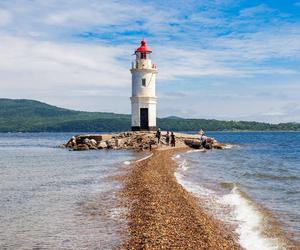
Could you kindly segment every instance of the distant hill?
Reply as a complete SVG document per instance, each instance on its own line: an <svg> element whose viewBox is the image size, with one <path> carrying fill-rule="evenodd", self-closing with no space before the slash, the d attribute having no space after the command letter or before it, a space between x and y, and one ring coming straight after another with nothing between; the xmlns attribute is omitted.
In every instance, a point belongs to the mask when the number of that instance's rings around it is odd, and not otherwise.
<svg viewBox="0 0 300 250"><path fill-rule="evenodd" d="M49 105L38 101L21 99L20 100L6 99L0 99L0 132L77 132L100 131L115 131L130 130L130 115L124 114L119 114L103 112L87 112L70 110ZM300 123L290 123L272 124L255 122L237 121L225 121L201 119L185 119L174 116L164 118L157 118L157 126L164 130L185 131L195 131L201 128L205 130L216 131L243 130L256 131L291 130L296 131L300 131Z"/></svg>
<svg viewBox="0 0 300 250"><path fill-rule="evenodd" d="M38 101L21 99L20 100L4 99L0 99L0 132L41 132L45 131L54 132L81 131L114 131L126 129L130 129L130 117L129 115L100 112L86 112L70 110L49 105Z"/></svg>
<svg viewBox="0 0 300 250"><path fill-rule="evenodd" d="M177 116L167 116L169 117L165 117L165 119L178 119L176 120L181 119L185 119Z"/></svg>

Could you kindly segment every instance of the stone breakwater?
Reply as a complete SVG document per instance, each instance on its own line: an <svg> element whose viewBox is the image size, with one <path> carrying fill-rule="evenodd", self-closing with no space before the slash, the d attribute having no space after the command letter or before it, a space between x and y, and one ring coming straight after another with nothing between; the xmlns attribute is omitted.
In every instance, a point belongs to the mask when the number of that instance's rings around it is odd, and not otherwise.
<svg viewBox="0 0 300 250"><path fill-rule="evenodd" d="M121 149L129 149L139 151L149 150L154 149L160 147L169 147L166 142L165 138L166 132L162 132L162 134L159 144L157 139L155 136L155 132L124 132L116 134L94 134L78 135L74 136L65 144L61 145L61 147L70 148L68 149L76 151L83 150L89 150L112 149L116 150ZM219 149L223 149L226 145L218 142L213 138L207 138L206 143L204 144L200 142L197 135L177 133L175 133L176 143L176 148L181 147L188 146L194 148Z"/></svg>
<svg viewBox="0 0 300 250"><path fill-rule="evenodd" d="M125 178L124 182L125 186L122 195L126 203L128 210L127 218L128 224L128 237L119 249L224 249L236 250L241 248L237 243L236 235L222 223L206 213L201 207L199 201L183 188L177 181L174 175L177 165L171 158L175 152L186 150L184 149L175 149L164 151L155 149L152 157L134 164Z"/></svg>

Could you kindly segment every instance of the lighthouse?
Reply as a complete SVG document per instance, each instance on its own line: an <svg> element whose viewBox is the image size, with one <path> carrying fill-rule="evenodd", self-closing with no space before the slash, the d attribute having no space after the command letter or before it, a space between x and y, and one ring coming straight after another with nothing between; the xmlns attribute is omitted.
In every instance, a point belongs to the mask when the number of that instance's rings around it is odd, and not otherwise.
<svg viewBox="0 0 300 250"><path fill-rule="evenodd" d="M148 48L144 39L143 39L139 48L136 49L134 54L135 56L135 61L133 62L130 70L132 75L132 86L131 107L131 123L132 131L147 131L156 130L156 107L157 99L155 91L155 87L157 70L156 65L152 63L151 59L151 55L152 51Z"/></svg>

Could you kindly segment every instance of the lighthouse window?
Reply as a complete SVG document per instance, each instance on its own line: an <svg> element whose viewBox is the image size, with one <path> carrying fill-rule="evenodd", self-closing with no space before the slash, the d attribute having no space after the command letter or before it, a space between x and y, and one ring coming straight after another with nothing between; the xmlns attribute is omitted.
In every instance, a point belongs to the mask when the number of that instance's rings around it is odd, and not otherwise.
<svg viewBox="0 0 300 250"><path fill-rule="evenodd" d="M146 53L141 53L141 59L146 59Z"/></svg>
<svg viewBox="0 0 300 250"><path fill-rule="evenodd" d="M142 80L142 86L144 86L145 88L146 84L146 79L144 77Z"/></svg>

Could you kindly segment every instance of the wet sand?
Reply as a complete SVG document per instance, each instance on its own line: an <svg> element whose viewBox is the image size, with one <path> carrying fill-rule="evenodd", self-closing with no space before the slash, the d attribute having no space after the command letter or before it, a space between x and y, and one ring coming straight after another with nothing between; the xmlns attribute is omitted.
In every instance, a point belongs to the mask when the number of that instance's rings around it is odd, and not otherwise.
<svg viewBox="0 0 300 250"><path fill-rule="evenodd" d="M129 211L127 215L128 227L128 238L120 247L120 249L221 249L242 249L237 243L236 236L221 223L206 213L201 207L199 201L183 188L177 181L174 175L177 165L171 158L176 153L185 151L186 147L169 150L155 150L152 157L134 164L125 178L125 184L122 196L127 201L126 205Z"/></svg>

